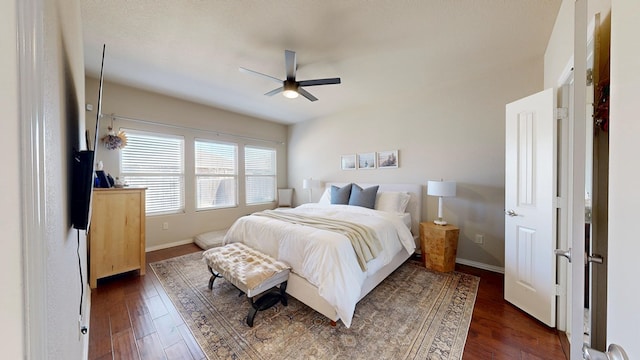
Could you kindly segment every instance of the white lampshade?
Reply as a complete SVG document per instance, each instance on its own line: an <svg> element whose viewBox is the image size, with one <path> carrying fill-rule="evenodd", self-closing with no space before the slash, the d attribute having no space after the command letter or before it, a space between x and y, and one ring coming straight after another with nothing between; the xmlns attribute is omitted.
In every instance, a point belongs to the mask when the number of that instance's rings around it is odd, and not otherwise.
<svg viewBox="0 0 640 360"><path fill-rule="evenodd" d="M448 197L452 197L456 196L456 182L452 181L428 181L427 186L427 195L434 196Z"/></svg>
<svg viewBox="0 0 640 360"><path fill-rule="evenodd" d="M313 178L310 178L306 179L302 179L302 188L305 190L309 190L309 201L310 203L313 198L313 194L312 196L314 186L315 187L317 187L320 185L320 181L316 180L311 179Z"/></svg>
<svg viewBox="0 0 640 360"><path fill-rule="evenodd" d="M439 225L445 225L448 223L443 220L443 197L452 197L456 196L456 182L452 181L428 181L427 186L427 195L434 196L438 196L438 219L433 222Z"/></svg>

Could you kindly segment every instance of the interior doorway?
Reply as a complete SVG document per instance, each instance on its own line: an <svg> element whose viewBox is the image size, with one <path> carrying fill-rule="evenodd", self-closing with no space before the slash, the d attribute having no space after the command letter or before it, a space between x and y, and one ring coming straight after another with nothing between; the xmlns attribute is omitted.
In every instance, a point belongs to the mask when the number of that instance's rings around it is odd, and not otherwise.
<svg viewBox="0 0 640 360"><path fill-rule="evenodd" d="M591 70L592 80L588 90L588 100L587 115L587 141L585 183L585 251L588 260L585 265L585 325L585 341L591 348L601 351L606 350L607 288L608 226L609 146L609 102L610 14L601 19L600 14L596 14L593 20L593 36L588 46L588 66Z"/></svg>

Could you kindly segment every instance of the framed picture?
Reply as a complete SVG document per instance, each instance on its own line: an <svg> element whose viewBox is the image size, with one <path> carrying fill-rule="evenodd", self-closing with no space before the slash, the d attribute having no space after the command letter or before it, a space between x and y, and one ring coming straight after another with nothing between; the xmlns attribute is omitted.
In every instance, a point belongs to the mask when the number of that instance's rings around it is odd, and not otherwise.
<svg viewBox="0 0 640 360"><path fill-rule="evenodd" d="M375 152L370 152L372 153L366 153L358 154L357 157L358 165L358 169L375 169L376 167L376 163L375 158L376 160Z"/></svg>
<svg viewBox="0 0 640 360"><path fill-rule="evenodd" d="M398 150L392 150L390 151L382 151L377 153L377 164L378 168L398 168L399 159L398 158Z"/></svg>
<svg viewBox="0 0 640 360"><path fill-rule="evenodd" d="M356 168L356 157L355 153L350 155L342 155L341 158L341 169L344 170L355 170Z"/></svg>

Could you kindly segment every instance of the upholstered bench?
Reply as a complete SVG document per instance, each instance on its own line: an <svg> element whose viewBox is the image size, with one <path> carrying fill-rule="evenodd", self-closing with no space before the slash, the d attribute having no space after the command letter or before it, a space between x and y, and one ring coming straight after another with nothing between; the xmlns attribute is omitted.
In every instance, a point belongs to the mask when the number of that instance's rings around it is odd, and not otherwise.
<svg viewBox="0 0 640 360"><path fill-rule="evenodd" d="M216 278L223 277L246 295L251 305L246 321L251 328L257 311L265 310L280 302L287 307L287 296L285 292L290 269L288 265L241 243L232 243L223 246L210 249L203 253L203 257L212 275L209 281L209 289L213 289L213 284ZM254 301L254 297L266 292L263 296ZM274 288L279 285L279 290Z"/></svg>

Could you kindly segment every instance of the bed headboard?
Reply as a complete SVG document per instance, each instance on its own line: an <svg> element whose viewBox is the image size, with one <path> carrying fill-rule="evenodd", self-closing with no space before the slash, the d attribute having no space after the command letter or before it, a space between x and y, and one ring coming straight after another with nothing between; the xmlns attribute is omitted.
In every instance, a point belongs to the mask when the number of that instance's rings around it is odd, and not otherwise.
<svg viewBox="0 0 640 360"><path fill-rule="evenodd" d="M418 184L378 184L356 183L358 185L363 188L379 185L378 192L387 191L407 192L411 195L406 211L411 214L411 231L415 238L419 236L419 225L421 220L422 200L422 185ZM350 183L342 182L327 182L324 189L329 188L333 185L341 187Z"/></svg>

